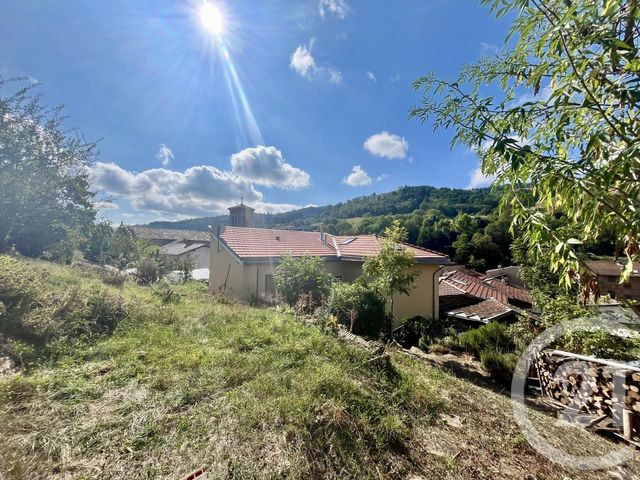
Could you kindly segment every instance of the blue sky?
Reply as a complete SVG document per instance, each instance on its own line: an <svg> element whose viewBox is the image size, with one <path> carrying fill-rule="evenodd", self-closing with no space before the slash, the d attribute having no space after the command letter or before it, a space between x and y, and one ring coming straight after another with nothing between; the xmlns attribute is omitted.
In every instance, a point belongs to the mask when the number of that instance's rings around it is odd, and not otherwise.
<svg viewBox="0 0 640 480"><path fill-rule="evenodd" d="M455 77L461 66L502 45L508 26L505 20L497 20L475 0L318 0L298 1L212 0L225 19L221 38L204 29L199 13L203 0L110 0L106 2L83 0L3 0L0 22L0 73L4 76L26 75L40 82L45 103L66 105L70 126L78 126L88 139L100 139L100 162L93 167L94 186L102 198L113 198L113 206L102 213L114 221L137 222L223 213L242 196L261 211L280 211L309 204L324 205L367 194L392 190L400 186L423 184L464 188L483 185L474 155L461 149L450 151L451 132L432 132L431 128L408 118L408 109L420 101L410 82L431 70L443 77Z"/></svg>

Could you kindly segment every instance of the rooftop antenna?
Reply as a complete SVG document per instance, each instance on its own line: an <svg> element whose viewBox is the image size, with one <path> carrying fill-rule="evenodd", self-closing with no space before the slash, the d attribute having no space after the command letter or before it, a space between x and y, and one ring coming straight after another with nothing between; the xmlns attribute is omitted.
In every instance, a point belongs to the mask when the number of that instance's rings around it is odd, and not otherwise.
<svg viewBox="0 0 640 480"><path fill-rule="evenodd" d="M243 196L241 196L241 202L240 204L242 207L243 203Z"/></svg>

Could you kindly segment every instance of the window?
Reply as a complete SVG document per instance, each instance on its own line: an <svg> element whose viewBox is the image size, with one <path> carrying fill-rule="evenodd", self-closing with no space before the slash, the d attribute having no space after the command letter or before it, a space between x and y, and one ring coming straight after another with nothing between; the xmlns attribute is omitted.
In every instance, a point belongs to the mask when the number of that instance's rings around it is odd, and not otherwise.
<svg viewBox="0 0 640 480"><path fill-rule="evenodd" d="M268 294L275 294L275 289L274 276L271 274L266 274L265 277L265 293Z"/></svg>

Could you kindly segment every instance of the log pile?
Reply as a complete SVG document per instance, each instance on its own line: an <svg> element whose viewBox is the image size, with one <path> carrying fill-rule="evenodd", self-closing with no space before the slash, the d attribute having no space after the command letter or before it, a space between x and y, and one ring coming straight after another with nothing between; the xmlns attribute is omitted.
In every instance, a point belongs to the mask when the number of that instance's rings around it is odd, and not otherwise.
<svg viewBox="0 0 640 480"><path fill-rule="evenodd" d="M554 401L568 412L574 412L574 417L589 415L596 418L606 418L629 440L640 440L640 373L638 369L615 363L554 350L535 351L533 362L539 378L541 393Z"/></svg>

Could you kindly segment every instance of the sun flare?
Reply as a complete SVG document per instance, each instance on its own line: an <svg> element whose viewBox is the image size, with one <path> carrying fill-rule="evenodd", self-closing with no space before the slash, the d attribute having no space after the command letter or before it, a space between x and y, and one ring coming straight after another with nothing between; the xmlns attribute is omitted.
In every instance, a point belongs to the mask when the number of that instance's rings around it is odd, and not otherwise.
<svg viewBox="0 0 640 480"><path fill-rule="evenodd" d="M200 8L199 12L200 22L207 32L213 35L223 35L225 28L225 19L220 9L215 5L205 1Z"/></svg>

